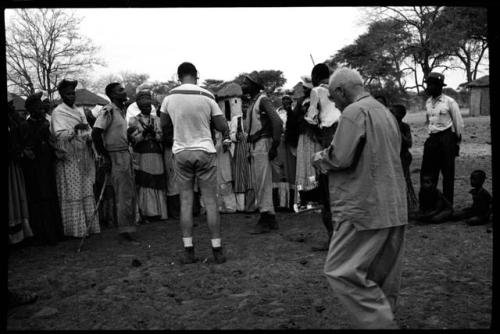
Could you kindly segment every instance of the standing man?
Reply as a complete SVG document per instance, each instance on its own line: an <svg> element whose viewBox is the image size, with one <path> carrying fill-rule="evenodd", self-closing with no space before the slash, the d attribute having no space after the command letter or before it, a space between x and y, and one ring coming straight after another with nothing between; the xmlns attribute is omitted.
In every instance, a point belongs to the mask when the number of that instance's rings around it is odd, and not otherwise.
<svg viewBox="0 0 500 334"><path fill-rule="evenodd" d="M394 321L394 312L399 291L403 252L405 240L405 226L407 222L407 208L404 176L399 154L401 145L401 139L397 122L391 112L364 90L362 78L357 71L347 68L339 68L329 79L329 92L336 105L342 113L331 145L324 150L316 153L313 158L313 164L324 172L328 172L334 230L324 268L327 279L337 296L354 318L356 328L396 328Z"/></svg>
<svg viewBox="0 0 500 334"><path fill-rule="evenodd" d="M227 122L222 112L215 101L214 95L207 90L197 86L198 72L193 63L185 62L179 65L177 72L181 85L171 90L161 105L161 125L169 134L173 126L173 148L175 178L180 191L181 213L180 220L185 251L182 263L187 264L196 262L192 237L193 221L193 201L194 195L193 188L196 177L206 209L207 221L211 234L212 251L216 263L222 263L226 261L221 245L220 226L220 218L217 205L217 195L216 152L211 133L211 123L223 134L223 148L226 152L231 143Z"/></svg>
<svg viewBox="0 0 500 334"><path fill-rule="evenodd" d="M126 114L124 104L127 100L127 93L120 83L115 82L106 86L105 92L111 101L111 103L105 106L97 118L94 125L92 136L97 151L104 160L104 168L111 179L111 183L114 190L117 216L117 222L119 235L124 240L136 245L140 244L135 236L136 228L136 193L132 160L127 135L127 123L125 118Z"/></svg>
<svg viewBox="0 0 500 334"><path fill-rule="evenodd" d="M443 194L453 206L454 191L455 159L459 154L459 145L461 141L464 126L462 117L457 102L452 98L442 93L443 87L447 85L444 82L444 75L436 72L430 72L425 82L427 85L426 91L430 96L426 102L426 123L430 134L424 145L423 157L420 176L427 175L431 176L434 184L438 185L439 174L442 173L442 182Z"/></svg>
<svg viewBox="0 0 500 334"><path fill-rule="evenodd" d="M243 94L249 94L251 98L250 106L247 111L245 126L245 130L248 135L247 141L250 145L251 169L257 203L260 214L260 218L250 234L258 234L270 232L271 229L278 229L273 202L272 179L272 170L271 161L277 157L277 150L280 143L282 128L282 122L280 118L267 95L263 92L264 86L259 78L253 78L249 76L245 76L245 80L242 85Z"/></svg>

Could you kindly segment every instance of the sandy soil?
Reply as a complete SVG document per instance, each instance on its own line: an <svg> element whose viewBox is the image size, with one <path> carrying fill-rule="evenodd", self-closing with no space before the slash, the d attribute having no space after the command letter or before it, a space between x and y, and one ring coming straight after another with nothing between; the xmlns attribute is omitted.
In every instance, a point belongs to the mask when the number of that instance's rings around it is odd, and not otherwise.
<svg viewBox="0 0 500 334"><path fill-rule="evenodd" d="M198 218L199 226L195 228L195 249L200 262L182 267L178 261L182 248L178 221L154 222L138 228L143 244L135 247L118 243L115 229L108 229L86 241L82 253L75 253L80 240L65 241L54 247L32 247L14 250L9 257L9 288L34 290L41 296L36 303L10 310L7 320L7 329L310 329L347 329L351 326L346 313L333 294L322 272L325 254L310 251L312 244L326 237L318 212L299 214L279 213L280 231L265 235L255 236L248 234L258 216L245 214L222 215L223 241L229 261L221 266L212 263L208 230L202 218ZM469 227L462 222L423 226L411 222L408 227L407 244L400 299L396 318L401 328L445 329L456 328L489 328L491 319L492 287L492 226ZM466 130L461 156L456 161L455 207L464 207L470 204L469 173L475 169L484 169L489 176L484 187L491 192L491 157L489 117L465 118ZM406 116L414 134L412 177L417 190L423 143L427 135L423 125L423 112ZM134 258L140 262L139 267L132 264Z"/></svg>

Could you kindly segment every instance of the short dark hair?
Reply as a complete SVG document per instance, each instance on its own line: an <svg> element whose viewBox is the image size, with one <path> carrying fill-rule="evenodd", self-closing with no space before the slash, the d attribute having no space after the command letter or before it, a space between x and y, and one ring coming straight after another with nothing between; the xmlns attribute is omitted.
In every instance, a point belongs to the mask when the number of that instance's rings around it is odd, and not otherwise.
<svg viewBox="0 0 500 334"><path fill-rule="evenodd" d="M482 181L480 182L484 182L486 178L486 173L482 170L475 170L471 173L471 177L475 175L475 176L480 177L478 178Z"/></svg>
<svg viewBox="0 0 500 334"><path fill-rule="evenodd" d="M327 64L323 63L319 63L314 66L311 73L311 78L317 80L318 82L321 81L330 77L330 70Z"/></svg>
<svg viewBox="0 0 500 334"><path fill-rule="evenodd" d="M177 70L177 72L179 80L183 77L187 75L192 75L190 76L196 77L197 75L197 70L195 66L192 63L188 62L182 62L184 63L180 64Z"/></svg>
<svg viewBox="0 0 500 334"><path fill-rule="evenodd" d="M105 93L109 98L112 91L115 87L119 86L121 84L118 82L115 82L108 84L105 89Z"/></svg>
<svg viewBox="0 0 500 334"><path fill-rule="evenodd" d="M397 114L401 114L402 116L402 118L406 115L407 111L405 106L401 104L394 104L396 105L392 105L391 108L393 112L393 113Z"/></svg>

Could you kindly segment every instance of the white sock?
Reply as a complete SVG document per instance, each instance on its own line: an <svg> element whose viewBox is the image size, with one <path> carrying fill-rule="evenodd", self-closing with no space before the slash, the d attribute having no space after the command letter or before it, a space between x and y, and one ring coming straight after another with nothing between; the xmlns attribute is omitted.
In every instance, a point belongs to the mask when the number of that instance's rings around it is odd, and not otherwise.
<svg viewBox="0 0 500 334"><path fill-rule="evenodd" d="M191 237L184 238L183 236L182 240L183 240L184 247L193 247L193 241L192 243L193 238Z"/></svg>
<svg viewBox="0 0 500 334"><path fill-rule="evenodd" d="M211 239L211 243L213 248L216 248L221 247L221 238L217 238L215 239Z"/></svg>

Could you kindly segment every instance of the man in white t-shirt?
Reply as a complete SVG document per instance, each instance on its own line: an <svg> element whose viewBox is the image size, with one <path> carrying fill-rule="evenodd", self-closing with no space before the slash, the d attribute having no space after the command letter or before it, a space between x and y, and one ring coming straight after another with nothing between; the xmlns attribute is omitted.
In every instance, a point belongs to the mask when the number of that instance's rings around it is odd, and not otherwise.
<svg viewBox="0 0 500 334"><path fill-rule="evenodd" d="M221 248L220 223L220 218L217 205L216 151L212 137L211 124L223 134L225 152L231 143L227 122L222 112L215 101L214 95L208 91L196 85L198 77L196 68L193 64L186 62L179 65L177 72L181 85L171 90L163 101L160 109L162 128L173 127L173 148L175 177L180 191L181 210L180 219L185 250L182 264L195 263L194 250L192 239L193 215L193 188L196 177L207 212L207 221L211 234L212 251L216 263L222 263L226 260Z"/></svg>

